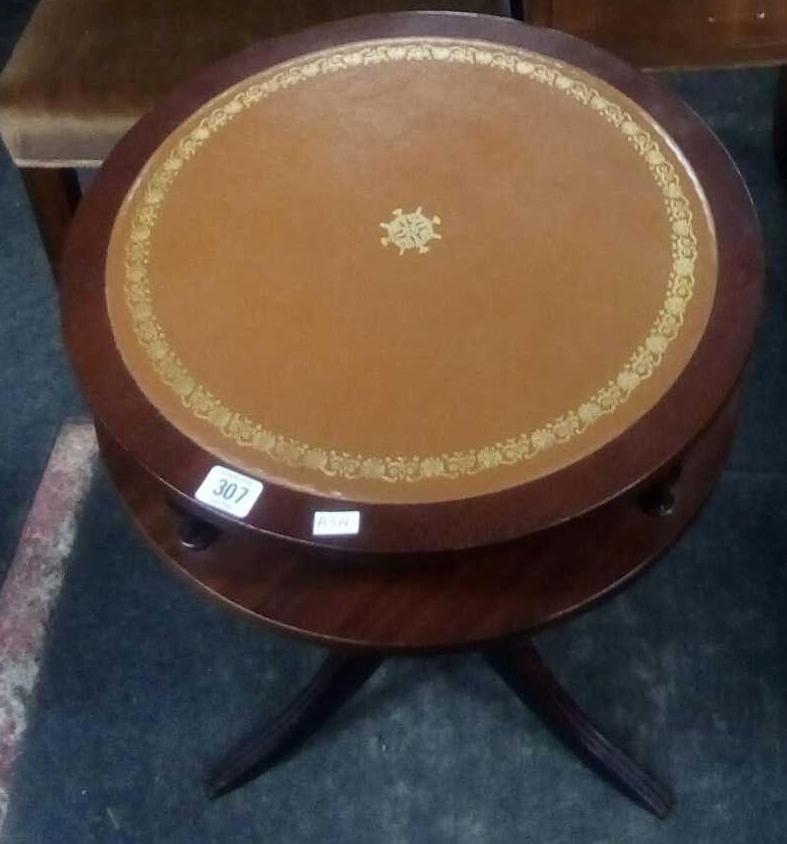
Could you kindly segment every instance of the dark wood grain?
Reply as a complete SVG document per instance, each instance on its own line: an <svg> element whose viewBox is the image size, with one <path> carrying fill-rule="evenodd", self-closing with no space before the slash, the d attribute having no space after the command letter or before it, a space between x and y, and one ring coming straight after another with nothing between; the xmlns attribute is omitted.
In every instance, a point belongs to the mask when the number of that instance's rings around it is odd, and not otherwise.
<svg viewBox="0 0 787 844"><path fill-rule="evenodd" d="M553 5L552 0L528 0L524 5L525 15L523 19L535 25L551 27L554 26Z"/></svg>
<svg viewBox="0 0 787 844"><path fill-rule="evenodd" d="M80 199L81 191L76 171L71 168L19 168L42 240L55 280L59 281L60 266L68 232Z"/></svg>
<svg viewBox="0 0 787 844"><path fill-rule="evenodd" d="M787 61L787 4L779 0L636 0L531 0L528 9L530 22L556 28L599 45L640 67L693 67L781 63Z"/></svg>
<svg viewBox="0 0 787 844"><path fill-rule="evenodd" d="M61 304L66 343L80 381L94 412L115 438L181 499L181 504L212 518L192 496L215 459L168 423L145 398L125 368L113 340L106 310L103 273L106 249L116 211L149 156L165 136L200 105L236 81L277 62L311 50L362 38L422 35L482 38L532 49L578 65L609 82L649 111L673 137L697 174L710 203L718 240L719 282L709 325L691 362L663 399L619 438L582 461L546 477L503 492L450 502L411 505L373 504L345 501L343 507L361 510L364 529L358 535L320 542L358 552L418 552L477 547L540 531L593 510L628 489L643 484L669 464L706 427L736 383L749 352L760 307L762 268L762 244L751 202L735 166L713 135L689 109L652 79L598 49L567 36L496 17L423 13L367 17L328 25L261 44L218 65L183 86L132 130L114 151L78 214L69 244ZM247 530L311 543L312 512L333 506L333 499L322 498L268 481L264 508L256 508L242 526Z"/></svg>
<svg viewBox="0 0 787 844"><path fill-rule="evenodd" d="M208 773L206 784L209 795L214 798L226 794L271 768L291 754L314 734L366 681L380 665L382 658L372 655L349 655L337 652L329 655L313 679L291 703L274 719L260 730L247 737Z"/></svg>
<svg viewBox="0 0 787 844"><path fill-rule="evenodd" d="M660 818L666 817L673 805L673 797L670 791L636 763L599 730L563 689L530 641L490 648L486 652L486 659L512 690L530 710L534 712L553 734L589 767L617 789L636 803Z"/></svg>
<svg viewBox="0 0 787 844"><path fill-rule="evenodd" d="M667 516L648 515L642 508L640 489L634 489L593 512L565 524L516 541L467 551L413 555L353 555L263 536L227 526L205 550L188 550L181 542L179 519L170 507L171 491L99 427L100 448L111 476L136 523L163 560L214 599L274 629L333 647L392 652L421 652L463 649L538 629L574 615L625 585L677 539L694 517L722 469L737 416L737 398L733 396L703 434L682 454L680 476L673 486L675 505ZM653 483L660 484L674 474L671 466Z"/></svg>

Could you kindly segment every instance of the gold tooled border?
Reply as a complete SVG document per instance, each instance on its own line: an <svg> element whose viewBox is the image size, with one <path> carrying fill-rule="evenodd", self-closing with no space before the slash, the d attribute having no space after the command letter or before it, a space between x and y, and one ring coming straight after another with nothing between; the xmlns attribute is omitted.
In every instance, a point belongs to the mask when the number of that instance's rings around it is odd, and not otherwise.
<svg viewBox="0 0 787 844"><path fill-rule="evenodd" d="M136 334L159 376L193 413L236 443L263 452L275 461L349 479L375 479L390 482L459 477L532 458L544 450L578 436L603 415L613 413L660 364L666 350L679 331L695 286L694 269L698 253L690 206L675 167L666 159L655 139L625 111L587 83L571 76L563 64L526 50L483 42L428 38L410 38L365 42L307 55L268 70L239 92L233 88L169 153L164 161L141 182L126 250L124 291ZM311 445L267 429L251 419L228 408L189 373L170 345L153 311L148 265L151 240L157 216L179 171L212 135L240 112L285 89L319 76L367 65L402 61L437 61L475 65L520 76L551 87L580 102L617 128L645 161L662 194L671 229L672 263L664 301L645 340L636 348L617 376L575 408L534 430L483 447L428 456L370 456Z"/></svg>

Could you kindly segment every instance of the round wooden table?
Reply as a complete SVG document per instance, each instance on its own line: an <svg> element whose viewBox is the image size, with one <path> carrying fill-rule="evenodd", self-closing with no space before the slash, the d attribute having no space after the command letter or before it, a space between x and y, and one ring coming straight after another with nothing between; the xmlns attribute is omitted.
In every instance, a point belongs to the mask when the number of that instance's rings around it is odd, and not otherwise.
<svg viewBox="0 0 787 844"><path fill-rule="evenodd" d="M62 309L66 345L95 416L103 458L133 518L162 558L211 597L274 628L327 645L332 653L311 684L274 723L247 739L208 775L211 794L228 792L289 754L348 698L390 653L480 648L508 684L579 757L642 806L662 817L670 808L671 794L604 737L562 690L527 637L536 630L579 612L625 584L675 541L697 512L722 468L736 422L741 373L751 346L761 298L762 250L756 218L740 176L718 141L693 113L651 78L577 39L500 18L434 13L359 17L257 45L190 80L141 121L115 149L85 199L71 233L64 266Z"/></svg>

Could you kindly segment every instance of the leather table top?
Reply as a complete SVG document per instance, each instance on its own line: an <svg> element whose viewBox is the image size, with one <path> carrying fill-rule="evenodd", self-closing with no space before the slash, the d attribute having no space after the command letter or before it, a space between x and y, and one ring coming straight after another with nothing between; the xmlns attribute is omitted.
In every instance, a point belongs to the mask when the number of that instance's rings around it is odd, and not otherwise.
<svg viewBox="0 0 787 844"><path fill-rule="evenodd" d="M707 325L716 290L717 252L712 219L696 177L661 127L622 93L582 70L524 49L459 38L411 37L354 43L299 57L248 78L207 103L161 144L127 195L114 226L106 262L106 295L114 339L127 368L148 399L178 430L223 461L295 489L368 502L450 501L514 487L576 463L614 439L657 404L687 365Z"/></svg>

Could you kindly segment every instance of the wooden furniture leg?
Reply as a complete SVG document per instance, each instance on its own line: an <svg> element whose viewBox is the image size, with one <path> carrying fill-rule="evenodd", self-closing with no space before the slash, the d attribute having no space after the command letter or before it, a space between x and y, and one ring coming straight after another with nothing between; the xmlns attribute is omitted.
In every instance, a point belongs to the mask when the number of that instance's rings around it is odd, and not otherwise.
<svg viewBox="0 0 787 844"><path fill-rule="evenodd" d="M517 696L538 716L548 729L588 766L626 796L658 817L663 819L669 812L673 802L672 794L601 733L562 688L531 642L526 641L515 644L497 645L484 652L487 660Z"/></svg>
<svg viewBox="0 0 787 844"><path fill-rule="evenodd" d="M669 814L673 801L672 794L599 731L562 688L530 641L522 643L493 645L485 651L486 659L514 692L571 751L595 772L636 803L661 818ZM271 768L300 747L365 683L383 661L382 655L352 655L336 652L328 656L318 672L297 698L260 732L256 732L246 738L209 772L206 781L207 790L212 799L227 794Z"/></svg>
<svg viewBox="0 0 787 844"><path fill-rule="evenodd" d="M22 167L21 172L24 183L56 282L67 233L81 195L77 172L72 168L32 168Z"/></svg>
<svg viewBox="0 0 787 844"><path fill-rule="evenodd" d="M512 0L512 15L533 25L546 26L551 26L553 21L552 4L552 0L519 0Z"/></svg>
<svg viewBox="0 0 787 844"><path fill-rule="evenodd" d="M777 166L784 185L787 189L787 65L783 65L780 70L779 79L774 110L773 131L774 148Z"/></svg>
<svg viewBox="0 0 787 844"><path fill-rule="evenodd" d="M349 655L337 652L328 656L315 676L296 698L280 714L261 731L247 737L208 773L206 784L209 795L214 798L224 795L259 775L279 762L299 747L329 719L365 682L381 664L382 657L375 655Z"/></svg>

